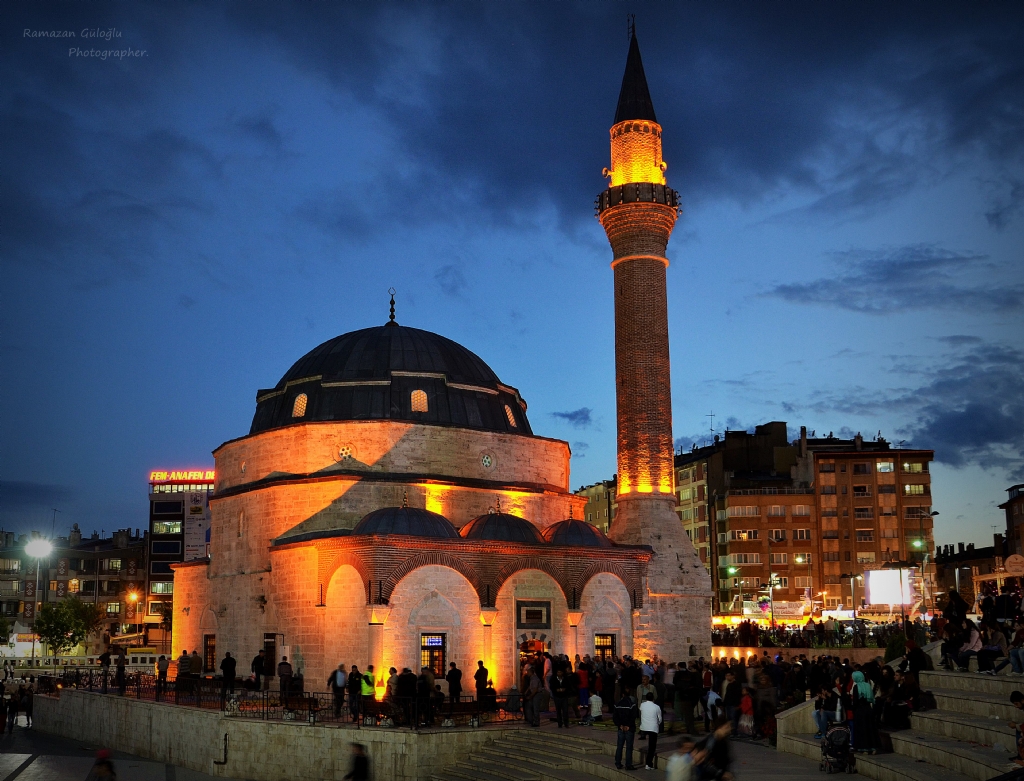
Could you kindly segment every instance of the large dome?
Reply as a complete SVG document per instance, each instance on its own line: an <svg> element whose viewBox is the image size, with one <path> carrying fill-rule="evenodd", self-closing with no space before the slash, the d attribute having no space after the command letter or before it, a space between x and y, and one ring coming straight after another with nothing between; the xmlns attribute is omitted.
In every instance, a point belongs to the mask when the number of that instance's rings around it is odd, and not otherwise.
<svg viewBox="0 0 1024 781"><path fill-rule="evenodd" d="M470 350L440 335L391 322L386 325L354 331L322 343L297 361L273 388L257 391L257 406L250 434L299 422L369 420L384 419L530 435L532 431L525 413L526 405L515 388L503 384L489 366Z"/></svg>
<svg viewBox="0 0 1024 781"><path fill-rule="evenodd" d="M530 522L511 514L499 512L491 512L473 519L460 529L461 536L466 539L485 540L534 544L542 544L544 541L538 529Z"/></svg>
<svg viewBox="0 0 1024 781"><path fill-rule="evenodd" d="M605 548L612 547L612 543L603 532L592 525L583 521L575 519L568 519L553 524L546 528L543 534L545 540L550 544L577 547L596 547Z"/></svg>
<svg viewBox="0 0 1024 781"><path fill-rule="evenodd" d="M408 507L386 507L374 511L364 516L352 531L351 535L403 535L452 539L458 539L459 535L454 526L443 516L425 509Z"/></svg>

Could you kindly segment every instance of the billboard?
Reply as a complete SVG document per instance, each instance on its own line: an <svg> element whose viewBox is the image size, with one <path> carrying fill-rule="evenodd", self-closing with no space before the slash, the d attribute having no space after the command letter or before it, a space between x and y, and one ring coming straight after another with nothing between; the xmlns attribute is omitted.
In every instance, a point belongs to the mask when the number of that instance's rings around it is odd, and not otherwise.
<svg viewBox="0 0 1024 781"><path fill-rule="evenodd" d="M913 586L913 579L914 569L880 569L865 571L866 603L880 605L912 605L916 603Z"/></svg>
<svg viewBox="0 0 1024 781"><path fill-rule="evenodd" d="M208 493L204 491L188 492L185 510L184 529L184 562L204 558L208 555L209 508L208 501Z"/></svg>

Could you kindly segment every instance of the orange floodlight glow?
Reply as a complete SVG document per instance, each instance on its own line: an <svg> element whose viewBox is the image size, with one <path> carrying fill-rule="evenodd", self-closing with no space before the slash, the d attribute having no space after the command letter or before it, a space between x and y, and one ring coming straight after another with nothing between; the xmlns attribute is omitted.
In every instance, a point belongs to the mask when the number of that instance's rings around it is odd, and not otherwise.
<svg viewBox="0 0 1024 781"><path fill-rule="evenodd" d="M662 150L661 127L655 122L630 120L611 127L611 170L606 170L606 175L610 177L612 187L632 183L651 183L663 185L667 182L664 175L667 165L662 158Z"/></svg>

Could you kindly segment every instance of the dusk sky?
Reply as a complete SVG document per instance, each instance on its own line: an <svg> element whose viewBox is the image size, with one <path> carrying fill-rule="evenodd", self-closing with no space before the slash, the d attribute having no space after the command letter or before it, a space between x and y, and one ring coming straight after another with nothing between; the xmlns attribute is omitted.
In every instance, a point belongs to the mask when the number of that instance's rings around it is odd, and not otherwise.
<svg viewBox="0 0 1024 781"><path fill-rule="evenodd" d="M272 387L297 358L334 335L386 322L389 286L397 289L397 321L448 336L477 353L526 399L534 432L571 442L574 487L610 477L616 471L611 251L593 212L627 51L626 14L632 12L664 144L668 183L679 191L684 210L668 248L675 437L682 448L721 430L780 420L824 434L876 436L934 450L935 541L990 543L1007 487L1024 479L1024 6L1019 3L187 3L5 3L3 14L0 344L0 526L49 532L55 507L57 531L147 527L147 476L152 468L212 467L212 449L249 431L257 389ZM110 40L82 35L113 29Z"/></svg>

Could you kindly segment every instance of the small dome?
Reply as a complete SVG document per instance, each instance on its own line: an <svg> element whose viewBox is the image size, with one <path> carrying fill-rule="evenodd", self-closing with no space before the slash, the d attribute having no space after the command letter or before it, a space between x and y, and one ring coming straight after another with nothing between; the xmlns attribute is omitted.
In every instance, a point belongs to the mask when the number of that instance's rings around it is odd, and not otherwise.
<svg viewBox="0 0 1024 781"><path fill-rule="evenodd" d="M594 526L581 520L567 519L551 525L544 530L543 537L549 544L576 547L592 547L607 548L613 545L603 532Z"/></svg>
<svg viewBox="0 0 1024 781"><path fill-rule="evenodd" d="M442 515L418 508L406 507L385 507L365 515L352 531L352 535L385 535L389 534L441 538L459 538L458 530Z"/></svg>
<svg viewBox="0 0 1024 781"><path fill-rule="evenodd" d="M511 514L500 512L492 512L473 519L460 530L461 536L466 539L486 540L532 544L543 544L543 539L538 529L530 522Z"/></svg>

